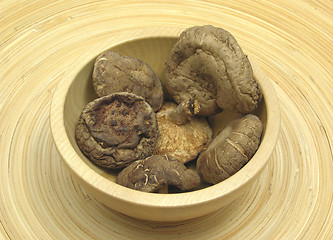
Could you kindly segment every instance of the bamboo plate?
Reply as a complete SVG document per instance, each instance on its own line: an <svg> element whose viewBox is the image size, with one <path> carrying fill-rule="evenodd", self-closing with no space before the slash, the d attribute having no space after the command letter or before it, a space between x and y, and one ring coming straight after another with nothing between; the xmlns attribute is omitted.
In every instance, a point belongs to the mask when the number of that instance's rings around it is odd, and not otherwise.
<svg viewBox="0 0 333 240"><path fill-rule="evenodd" d="M330 0L316 1L228 1L185 1L181 3L174 1L143 1L139 3L132 1L41 1L8 1L0 1L0 77L0 151L1 155L0 170L0 239L333 239L333 189L332 185L333 171L332 154L333 128L331 124L333 112L330 100L333 92L332 71L332 54L333 5ZM53 92L57 83L70 64L77 60L82 53L96 47L106 49L109 37L120 36L132 37L128 34L134 30L141 30L167 26L180 30L191 25L211 24L223 27L233 33L245 51L253 56L272 80L280 101L281 115L281 133L275 150L268 165L260 177L243 197L215 213L198 219L176 224L163 224L143 222L119 214L102 205L90 196L73 180L62 163L53 143L49 126L49 107Z"/></svg>

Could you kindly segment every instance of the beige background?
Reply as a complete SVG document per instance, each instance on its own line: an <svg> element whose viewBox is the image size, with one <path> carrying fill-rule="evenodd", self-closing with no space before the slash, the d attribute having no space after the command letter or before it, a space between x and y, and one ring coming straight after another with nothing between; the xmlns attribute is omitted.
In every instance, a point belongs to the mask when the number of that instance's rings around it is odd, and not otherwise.
<svg viewBox="0 0 333 240"><path fill-rule="evenodd" d="M217 1L166 1L50 0L0 0L0 235L2 239L194 239L333 239L333 167L332 150L333 132L332 121L333 111L331 98L333 93L332 64L333 44L333 4L331 0L316 1L312 0L240 1L229 0ZM272 80L280 101L281 115L281 134L270 162L258 181L239 199L214 214L198 219L176 224L154 224L128 218L105 207L90 196L72 179L60 158L54 146L49 126L49 109L53 91L67 67L83 53L109 36L137 29L172 26L180 29L202 24L211 24L225 28L233 34L245 51L255 57L258 63Z"/></svg>

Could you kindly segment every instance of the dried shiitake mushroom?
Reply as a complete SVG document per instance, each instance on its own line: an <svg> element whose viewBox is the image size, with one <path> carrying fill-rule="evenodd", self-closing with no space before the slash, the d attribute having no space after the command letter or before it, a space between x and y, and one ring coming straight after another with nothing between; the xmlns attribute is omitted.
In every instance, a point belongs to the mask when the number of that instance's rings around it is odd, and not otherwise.
<svg viewBox="0 0 333 240"><path fill-rule="evenodd" d="M76 130L75 135L77 143L82 152L95 164L105 168L113 169L123 167L136 160L146 158L152 154L156 145L159 132L155 113L149 104L141 97L131 93L115 93L94 100L85 107L82 112Z"/></svg>
<svg viewBox="0 0 333 240"><path fill-rule="evenodd" d="M98 56L95 62L93 72L93 84L95 91L99 97L105 96L117 92L129 92L143 97L152 107L156 112L160 109L164 101L162 85L156 74L149 65L140 59L135 58L128 56L123 56L111 51L106 51Z"/></svg>
<svg viewBox="0 0 333 240"><path fill-rule="evenodd" d="M178 40L175 44L165 66L165 78L164 85L168 92L178 104L189 99L196 99L200 105L200 115L209 116L218 112L220 108L235 111L242 113L249 113L257 107L262 95L260 87L254 78L251 64L234 37L227 30L209 25L203 26L196 26L189 28L182 32Z"/></svg>
<svg viewBox="0 0 333 240"><path fill-rule="evenodd" d="M166 102L156 114L160 132L154 154L164 155L166 154L174 157L184 163L188 162L196 158L200 152L204 149L205 145L212 139L212 130L206 118L202 117L189 117L195 114L198 110L197 106L194 101L187 101L189 102L178 105L172 102Z"/></svg>
<svg viewBox="0 0 333 240"><path fill-rule="evenodd" d="M263 127L262 123L258 117L252 114L248 114L238 119L232 121L218 134L205 151L200 154L197 161L197 169L203 181L214 184L223 181L241 169L250 159L256 151L259 145Z"/></svg>
<svg viewBox="0 0 333 240"><path fill-rule="evenodd" d="M261 89L254 77L251 64L234 37L227 30L209 25L191 27L182 32L174 46L165 64L165 76L163 87L156 74L148 64L139 59L108 51L104 52L98 56L94 64L92 79L94 89L99 98L89 103L82 112L75 133L75 137L79 148L92 162L101 167L111 169L123 168L117 176L116 182L126 187L146 192L164 192L171 185L183 191L194 190L209 184L215 184L224 180L236 173L246 164L258 149L263 129L263 125L259 118L251 113L256 109L262 97ZM205 117L209 117L213 125L226 126L212 141L213 131ZM163 90L172 97L175 102L164 102ZM232 113L228 118L222 117L225 124L221 124L220 117L228 114ZM192 164L188 169L184 164L190 161Z"/></svg>
<svg viewBox="0 0 333 240"><path fill-rule="evenodd" d="M155 192L164 187L169 185L174 186L182 190L190 190L194 188L199 186L200 182L200 178L198 174L195 170L191 169L187 169L185 165L175 158L171 156L163 155L154 155L145 159L136 161L122 170L119 174L117 178L116 182L121 185L129 188L146 192Z"/></svg>

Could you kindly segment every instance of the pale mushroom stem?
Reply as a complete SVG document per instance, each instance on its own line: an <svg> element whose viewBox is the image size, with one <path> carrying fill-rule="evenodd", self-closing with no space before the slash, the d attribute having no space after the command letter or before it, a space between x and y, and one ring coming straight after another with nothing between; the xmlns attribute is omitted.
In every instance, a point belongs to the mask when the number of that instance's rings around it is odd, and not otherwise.
<svg viewBox="0 0 333 240"><path fill-rule="evenodd" d="M200 106L197 100L189 99L191 100L186 100L182 102L174 109L166 113L166 119L178 125L182 125L188 122L190 118L191 117L199 113L200 107Z"/></svg>

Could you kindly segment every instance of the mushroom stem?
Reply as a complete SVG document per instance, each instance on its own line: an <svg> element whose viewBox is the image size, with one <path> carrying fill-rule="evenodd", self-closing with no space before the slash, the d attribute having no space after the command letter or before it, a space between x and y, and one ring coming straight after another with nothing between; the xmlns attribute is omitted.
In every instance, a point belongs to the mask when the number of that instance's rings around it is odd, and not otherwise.
<svg viewBox="0 0 333 240"><path fill-rule="evenodd" d="M182 125L188 122L190 117L191 117L199 113L200 107L200 106L197 100L191 99L181 102L175 109L174 109L166 113L166 119L178 125Z"/></svg>
<svg viewBox="0 0 333 240"><path fill-rule="evenodd" d="M164 184L161 188L159 188L157 192L163 194L168 194L168 184Z"/></svg>

